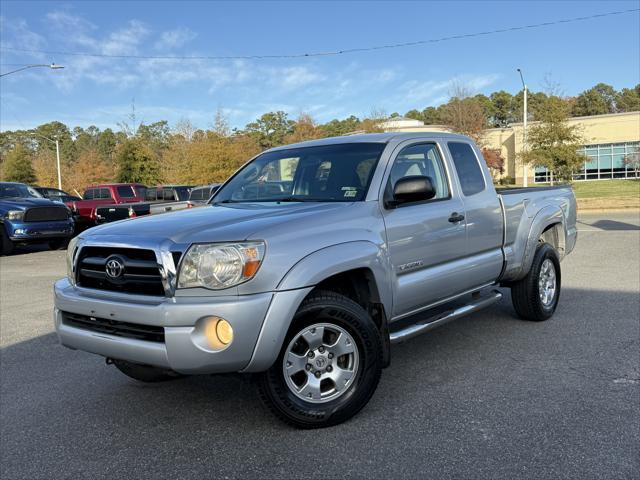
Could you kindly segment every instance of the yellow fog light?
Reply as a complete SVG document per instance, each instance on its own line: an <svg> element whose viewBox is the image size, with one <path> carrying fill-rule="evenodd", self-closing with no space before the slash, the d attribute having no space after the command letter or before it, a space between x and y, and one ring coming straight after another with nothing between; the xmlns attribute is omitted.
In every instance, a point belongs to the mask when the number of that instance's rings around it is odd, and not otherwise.
<svg viewBox="0 0 640 480"><path fill-rule="evenodd" d="M220 350L226 348L233 340L233 329L229 322L224 319L217 317L207 317L205 320L204 331L203 333L209 348L216 350Z"/></svg>
<svg viewBox="0 0 640 480"><path fill-rule="evenodd" d="M221 343L225 345L230 344L233 340L233 330L230 324L224 319L221 319L217 322L216 329L217 336Z"/></svg>

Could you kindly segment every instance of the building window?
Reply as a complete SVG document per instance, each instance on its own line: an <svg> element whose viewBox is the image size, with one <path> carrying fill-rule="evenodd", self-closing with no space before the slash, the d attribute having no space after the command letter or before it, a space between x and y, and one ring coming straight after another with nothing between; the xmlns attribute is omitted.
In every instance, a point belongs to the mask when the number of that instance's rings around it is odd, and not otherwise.
<svg viewBox="0 0 640 480"><path fill-rule="evenodd" d="M574 173L573 180L591 180L621 178L637 178L640 174L640 170L637 160L635 163L625 162L625 159L636 158L640 155L640 142L635 142L613 143L594 145L587 145L578 150L579 152L587 156L587 160L581 170ZM546 183L551 181L551 173L545 167L536 167L533 180L537 183Z"/></svg>

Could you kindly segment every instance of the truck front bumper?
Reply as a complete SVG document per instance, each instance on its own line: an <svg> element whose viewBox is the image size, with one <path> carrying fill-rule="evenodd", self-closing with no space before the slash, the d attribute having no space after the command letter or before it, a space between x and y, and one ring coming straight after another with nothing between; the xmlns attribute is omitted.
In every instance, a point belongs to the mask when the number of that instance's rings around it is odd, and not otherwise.
<svg viewBox="0 0 640 480"><path fill-rule="evenodd" d="M243 371L259 371L269 368L278 355L288 324L299 304L310 289L305 289L240 296L155 298L86 289L72 286L67 279L61 279L54 286L54 317L55 327L62 345L111 358L170 369L183 374L221 373ZM233 327L233 341L223 350L213 350L202 342L201 321L213 316L225 319ZM128 327L118 331L121 325L148 327L161 327L164 332L163 339L147 340ZM85 319L81 325L73 321L73 317ZM100 328L93 328L92 322L99 323Z"/></svg>
<svg viewBox="0 0 640 480"><path fill-rule="evenodd" d="M71 219L67 221L49 221L37 222L5 221L4 224L8 237L15 242L33 242L44 241L57 238L69 238L73 235L74 229L74 223Z"/></svg>

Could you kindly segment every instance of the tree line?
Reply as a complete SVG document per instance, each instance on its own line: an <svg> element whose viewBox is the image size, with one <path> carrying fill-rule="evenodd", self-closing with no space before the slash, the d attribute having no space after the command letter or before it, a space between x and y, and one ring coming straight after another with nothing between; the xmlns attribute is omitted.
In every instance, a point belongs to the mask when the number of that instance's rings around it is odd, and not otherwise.
<svg viewBox="0 0 640 480"><path fill-rule="evenodd" d="M57 185L55 145L50 139L59 139L63 188L71 192L82 192L87 185L108 181L137 182L149 185L164 183L187 184L205 184L223 181L247 160L263 150L285 144L357 132L378 132L384 130L384 122L400 116L397 112L390 115L375 111L363 119L353 116L320 124L306 113L292 119L283 111L265 113L241 129L231 129L221 112L216 113L211 128L199 129L185 119L172 126L164 120L149 124L136 123L134 116L121 123L116 131L109 128L102 130L94 126L71 128L55 120L32 129L0 132L0 179L49 186ZM599 84L575 97L569 98L542 92L529 93L530 120L539 120L541 132L532 127L529 150L522 158L530 164L545 166L558 172L559 177L570 178L570 171L583 160L567 153L580 144L579 133L567 126L565 121L567 117L640 110L640 85L619 92L606 84ZM462 86L455 86L448 102L440 106L405 112L405 117L418 119L429 125L444 125L453 131L469 135L482 145L482 132L488 128L504 126L522 119L522 93L512 95L503 91L486 95L472 95ZM485 149L485 159L494 173L502 173L503 161L500 152ZM561 147L564 155L553 153ZM549 138L553 138L554 145L549 146Z"/></svg>

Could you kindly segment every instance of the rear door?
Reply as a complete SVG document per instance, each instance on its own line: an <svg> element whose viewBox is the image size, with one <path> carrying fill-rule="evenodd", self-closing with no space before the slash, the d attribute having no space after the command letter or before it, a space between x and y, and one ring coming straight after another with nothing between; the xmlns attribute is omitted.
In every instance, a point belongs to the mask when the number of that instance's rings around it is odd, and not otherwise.
<svg viewBox="0 0 640 480"><path fill-rule="evenodd" d="M486 164L481 153L474 144L461 140L447 141L447 147L460 184L461 195L464 205L467 230L466 254L468 259L465 269L472 286L478 286L493 282L498 278L503 266L503 222L502 209Z"/></svg>
<svg viewBox="0 0 640 480"><path fill-rule="evenodd" d="M412 141L400 144L393 153L391 166L385 174L383 195L380 202L387 235L388 253L392 264L394 288L394 302L392 318L397 319L412 314L437 301L463 291L470 285L465 269L466 241L466 225L464 220L456 221L459 216L464 215L464 207L456 186L451 180L451 170L438 144L432 141L418 142ZM400 178L414 175L425 175L430 177L436 189L436 196L431 200L404 204L395 208L386 207L385 202L392 195L393 187Z"/></svg>

